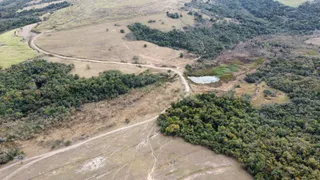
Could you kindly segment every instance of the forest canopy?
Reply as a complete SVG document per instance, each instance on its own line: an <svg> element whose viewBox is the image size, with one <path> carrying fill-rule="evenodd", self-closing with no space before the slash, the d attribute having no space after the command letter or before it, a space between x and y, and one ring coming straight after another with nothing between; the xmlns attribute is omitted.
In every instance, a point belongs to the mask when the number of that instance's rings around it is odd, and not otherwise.
<svg viewBox="0 0 320 180"><path fill-rule="evenodd" d="M213 94L206 94L190 97L172 105L172 107L164 114L160 116L158 120L161 130L165 135L178 136L183 138L188 142L205 146L215 151L235 158L244 165L247 170L254 175L255 179L318 179L320 175L320 65L320 59L303 57L299 57L291 59L274 59L260 68L254 73L247 76L246 80L251 83L258 83L264 81L270 86L276 89L286 92L291 99L291 103L280 105L266 105L256 110L249 102L242 99L228 96L218 97Z"/></svg>

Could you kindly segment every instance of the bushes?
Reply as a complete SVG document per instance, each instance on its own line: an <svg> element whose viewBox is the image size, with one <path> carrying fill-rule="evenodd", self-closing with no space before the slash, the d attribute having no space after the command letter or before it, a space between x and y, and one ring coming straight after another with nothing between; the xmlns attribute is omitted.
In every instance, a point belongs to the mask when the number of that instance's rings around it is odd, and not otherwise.
<svg viewBox="0 0 320 180"><path fill-rule="evenodd" d="M4 148L0 146L0 164L5 164L10 161L12 161L16 156L17 158L17 156L22 154L18 149L14 147L8 148Z"/></svg>

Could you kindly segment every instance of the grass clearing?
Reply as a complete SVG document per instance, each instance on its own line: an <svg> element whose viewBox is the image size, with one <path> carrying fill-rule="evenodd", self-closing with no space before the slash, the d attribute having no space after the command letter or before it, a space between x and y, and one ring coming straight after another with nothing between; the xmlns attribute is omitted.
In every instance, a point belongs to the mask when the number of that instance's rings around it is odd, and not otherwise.
<svg viewBox="0 0 320 180"><path fill-rule="evenodd" d="M206 69L202 69L198 70L192 72L192 76L216 76L220 77L225 75L228 74L232 74L234 72L238 72L239 68L238 65L234 64L228 65L223 64L216 67Z"/></svg>
<svg viewBox="0 0 320 180"><path fill-rule="evenodd" d="M268 104L282 104L289 103L290 101L289 97L283 92L272 88L268 86L265 82L263 82L257 85L255 84L251 84L244 82L240 84L240 87L235 89L236 94L239 96L245 95L246 94L251 96L252 97L251 101L253 105L257 107ZM268 90L274 93L275 95L274 97L270 96L265 96L264 90Z"/></svg>
<svg viewBox="0 0 320 180"><path fill-rule="evenodd" d="M29 59L33 58L37 56L37 52L29 48L28 44L21 41L23 39L15 35L15 30L11 30L13 31L10 31L0 35L0 58L1 56L0 62L0 66L3 68L7 68L14 64L16 64Z"/></svg>
<svg viewBox="0 0 320 180"><path fill-rule="evenodd" d="M283 4L288 6L297 7L304 3L308 1L311 1L309 0L275 0Z"/></svg>

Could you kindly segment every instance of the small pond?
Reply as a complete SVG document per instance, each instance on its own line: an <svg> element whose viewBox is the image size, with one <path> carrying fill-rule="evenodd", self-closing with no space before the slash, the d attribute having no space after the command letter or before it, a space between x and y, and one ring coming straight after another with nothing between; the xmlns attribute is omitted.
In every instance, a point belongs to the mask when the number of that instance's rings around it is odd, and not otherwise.
<svg viewBox="0 0 320 180"><path fill-rule="evenodd" d="M200 84L208 84L218 82L220 79L218 77L214 76L209 76L195 77L192 76L188 77L188 78L195 83Z"/></svg>

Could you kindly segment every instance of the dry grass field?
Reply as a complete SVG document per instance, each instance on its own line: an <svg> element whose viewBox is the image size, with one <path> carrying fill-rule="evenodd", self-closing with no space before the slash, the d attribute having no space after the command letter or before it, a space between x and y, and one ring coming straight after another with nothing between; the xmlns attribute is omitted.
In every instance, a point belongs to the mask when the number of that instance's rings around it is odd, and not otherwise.
<svg viewBox="0 0 320 180"><path fill-rule="evenodd" d="M148 64L172 66L183 67L187 64L193 62L192 59L180 58L180 53L186 53L186 52L158 46L144 41L130 41L126 40L125 36L129 31L127 25L137 22L148 24L148 20L155 20L159 23L161 18L163 22L167 22L161 28L169 30L173 25L177 27L182 27L181 20L169 20L169 18L164 15L154 15L150 16L145 16L102 24L87 26L79 28L68 30L45 33L34 42L41 48L50 52L67 56L74 57L88 58L107 61L127 62L141 64ZM120 33L121 28L126 32L124 33ZM162 26L155 23L153 26Z"/></svg>
<svg viewBox="0 0 320 180"><path fill-rule="evenodd" d="M73 4L72 6L62 9L54 13L49 20L40 25L37 29L41 31L51 29L68 29L80 26L99 23L109 21L113 21L122 19L126 19L134 17L163 13L167 11L175 11L181 7L182 7L184 3L189 2L189 0L161 0L163 1L155 0L91 0L70 0L69 2Z"/></svg>

